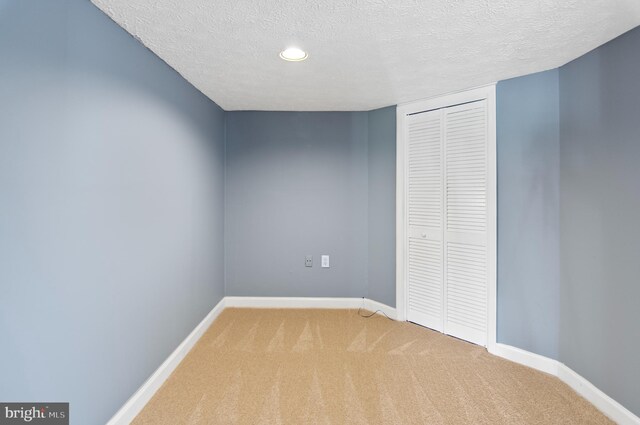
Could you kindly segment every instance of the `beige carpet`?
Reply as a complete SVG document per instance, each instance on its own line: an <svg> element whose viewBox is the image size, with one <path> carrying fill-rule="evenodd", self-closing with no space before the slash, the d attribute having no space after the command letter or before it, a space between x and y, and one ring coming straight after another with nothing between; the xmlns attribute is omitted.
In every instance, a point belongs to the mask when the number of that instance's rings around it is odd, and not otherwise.
<svg viewBox="0 0 640 425"><path fill-rule="evenodd" d="M356 310L301 310L227 309L220 316L135 420L134 424L605 424L612 422L556 378L488 354L485 349L409 323L393 322L379 315L367 319L359 316Z"/></svg>

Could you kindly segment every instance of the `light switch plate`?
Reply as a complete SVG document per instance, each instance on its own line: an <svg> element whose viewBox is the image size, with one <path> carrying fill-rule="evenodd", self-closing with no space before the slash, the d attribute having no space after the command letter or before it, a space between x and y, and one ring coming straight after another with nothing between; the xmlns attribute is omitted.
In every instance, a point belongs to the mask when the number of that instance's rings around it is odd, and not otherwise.
<svg viewBox="0 0 640 425"><path fill-rule="evenodd" d="M324 268L329 268L330 266L329 255L322 255L321 258L321 267Z"/></svg>

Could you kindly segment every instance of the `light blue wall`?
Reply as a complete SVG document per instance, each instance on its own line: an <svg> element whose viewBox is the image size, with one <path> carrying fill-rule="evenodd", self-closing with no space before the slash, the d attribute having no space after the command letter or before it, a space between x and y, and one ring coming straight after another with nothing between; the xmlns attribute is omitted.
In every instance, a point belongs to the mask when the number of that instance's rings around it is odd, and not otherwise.
<svg viewBox="0 0 640 425"><path fill-rule="evenodd" d="M558 69L499 82L497 86L497 127L498 263L497 273L498 283L498 341L556 359L558 358L559 331L559 210L560 206L559 187L559 110Z"/></svg>
<svg viewBox="0 0 640 425"><path fill-rule="evenodd" d="M368 235L367 112L227 112L226 249L226 295L360 297L368 294ZM319 267L321 254L330 254L331 266L328 270ZM305 255L314 255L314 264L311 269L304 266Z"/></svg>
<svg viewBox="0 0 640 425"><path fill-rule="evenodd" d="M226 295L367 297L395 306L395 107L368 112L314 113L228 112L225 186L225 113L85 0L0 0L0 333L5 341L0 352L0 401L71 401L72 424L105 422L222 297L226 254ZM640 231L636 221L640 207L640 139L639 30L635 30L559 69L502 82L497 86L498 166L498 341L561 360L638 415L637 383L640 379L638 314ZM331 269L320 269L320 254L331 254ZM305 254L314 254L314 268L304 268Z"/></svg>
<svg viewBox="0 0 640 425"><path fill-rule="evenodd" d="M391 306L395 306L396 287L395 282L395 245L396 179L396 106L370 111L368 115L368 254L368 266L369 298Z"/></svg>
<svg viewBox="0 0 640 425"><path fill-rule="evenodd" d="M640 85L637 80L640 73L640 32L637 28L556 70L498 83L498 341L560 360L637 415L640 411L639 383L640 319L640 263L636 257L640 250L640 166Z"/></svg>
<svg viewBox="0 0 640 425"><path fill-rule="evenodd" d="M0 336L0 401L70 401L72 424L104 424L191 331L223 295L223 234L224 112L183 80L180 76L86 0L7 0L0 2Z"/></svg>
<svg viewBox="0 0 640 425"><path fill-rule="evenodd" d="M560 360L636 414L640 416L640 224L640 27L571 62L560 69L560 109L561 123L560 178L561 201L560 216L561 277L561 333Z"/></svg>
<svg viewBox="0 0 640 425"><path fill-rule="evenodd" d="M295 296L366 297L394 306L395 300L395 106L367 112L227 112L226 261L226 295L265 296ZM320 269L321 254L330 254L331 269ZM304 257L307 253L314 256L314 268L304 268Z"/></svg>

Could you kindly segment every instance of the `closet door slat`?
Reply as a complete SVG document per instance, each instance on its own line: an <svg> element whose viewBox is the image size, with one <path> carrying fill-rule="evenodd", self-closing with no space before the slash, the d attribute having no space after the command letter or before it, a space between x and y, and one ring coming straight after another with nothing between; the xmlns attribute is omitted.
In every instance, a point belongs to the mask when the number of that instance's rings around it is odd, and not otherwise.
<svg viewBox="0 0 640 425"><path fill-rule="evenodd" d="M442 237L443 227L443 128L442 111L438 110L406 117L406 133L408 138L407 161L407 191L408 197L407 208L409 231L407 250L408 255L407 262L407 316L409 320L442 332L444 313L443 270L444 266Z"/></svg>
<svg viewBox="0 0 640 425"><path fill-rule="evenodd" d="M487 146L488 134L486 101L480 101L444 109L444 228L444 333L481 345L486 345L488 288L487 237L488 210L487 173Z"/></svg>

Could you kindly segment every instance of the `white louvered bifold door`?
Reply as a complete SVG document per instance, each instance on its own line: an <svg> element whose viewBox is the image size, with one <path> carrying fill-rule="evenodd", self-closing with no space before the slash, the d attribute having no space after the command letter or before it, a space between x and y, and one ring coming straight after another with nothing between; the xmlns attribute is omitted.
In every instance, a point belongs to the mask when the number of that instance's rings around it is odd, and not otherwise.
<svg viewBox="0 0 640 425"><path fill-rule="evenodd" d="M488 133L486 100L482 100L444 109L444 252L444 333L481 345L486 345L487 331L488 276L487 248L487 226L488 220L487 211L488 182L487 149Z"/></svg>
<svg viewBox="0 0 640 425"><path fill-rule="evenodd" d="M407 150L407 213L408 233L406 266L407 274L407 319L442 332L444 328L444 299L443 276L444 268L443 257L443 140L442 109L408 116L406 120Z"/></svg>

